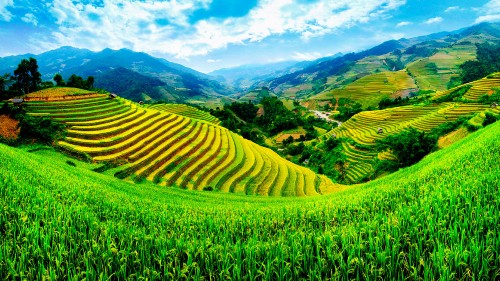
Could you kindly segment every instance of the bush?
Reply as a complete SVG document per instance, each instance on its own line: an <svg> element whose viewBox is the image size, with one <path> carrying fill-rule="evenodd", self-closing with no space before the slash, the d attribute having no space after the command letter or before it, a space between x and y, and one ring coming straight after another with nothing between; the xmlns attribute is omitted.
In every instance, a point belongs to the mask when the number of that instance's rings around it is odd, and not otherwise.
<svg viewBox="0 0 500 281"><path fill-rule="evenodd" d="M69 160L67 160L66 163L67 164L71 166L76 167L76 164L73 162Z"/></svg>
<svg viewBox="0 0 500 281"><path fill-rule="evenodd" d="M481 126L476 124L474 124L470 122L466 122L464 125L466 129L470 132L472 132L476 131L481 128Z"/></svg>
<svg viewBox="0 0 500 281"><path fill-rule="evenodd" d="M493 123L500 119L500 116L497 116L489 112L486 112L485 115L485 119L484 119L482 124L483 126L484 127Z"/></svg>
<svg viewBox="0 0 500 281"><path fill-rule="evenodd" d="M203 191L213 191L214 190L212 186L205 186L203 189Z"/></svg>
<svg viewBox="0 0 500 281"><path fill-rule="evenodd" d="M436 148L437 138L434 136L428 135L414 128L409 128L397 134L389 136L381 140L377 140L377 143L379 150L383 150L390 149L394 155L398 158L399 164L402 167L409 166L418 162L426 155Z"/></svg>
<svg viewBox="0 0 500 281"><path fill-rule="evenodd" d="M20 116L19 121L20 132L19 137L25 140L35 140L39 142L47 144L51 144L55 141L59 139L64 137L65 131L65 125L58 123L47 117L36 117L24 114Z"/></svg>

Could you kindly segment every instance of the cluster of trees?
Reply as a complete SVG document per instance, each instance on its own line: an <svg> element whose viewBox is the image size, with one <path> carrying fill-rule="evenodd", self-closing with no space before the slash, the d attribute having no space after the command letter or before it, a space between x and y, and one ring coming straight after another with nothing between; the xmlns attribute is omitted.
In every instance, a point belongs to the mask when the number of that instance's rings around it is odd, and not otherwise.
<svg viewBox="0 0 500 281"><path fill-rule="evenodd" d="M342 140L334 137L327 138L321 144L309 146L302 143L295 145L292 144L287 146L285 153L294 157L296 164L305 164L317 173L325 175L337 182L344 182L346 173L346 155L342 151Z"/></svg>
<svg viewBox="0 0 500 281"><path fill-rule="evenodd" d="M404 98L400 97L399 97L392 99L388 97L384 97L379 103L378 105L379 109L384 109L389 107L398 106L404 105L409 103L410 102L410 98L408 96Z"/></svg>
<svg viewBox="0 0 500 281"><path fill-rule="evenodd" d="M500 71L500 45L491 45L487 43L482 44L477 44L477 59L463 63L460 67L461 71L460 79L462 83L466 83L474 81L482 78L486 76L491 73Z"/></svg>
<svg viewBox="0 0 500 281"><path fill-rule="evenodd" d="M362 105L358 102L352 100L348 98L340 98L339 97L337 111L338 109L339 113L335 115L335 119L345 122L346 121L354 115L358 113L363 111Z"/></svg>
<svg viewBox="0 0 500 281"><path fill-rule="evenodd" d="M259 107L250 102L234 102L231 104L226 104L222 109L218 108L210 110L211 114L217 117L221 120L221 125L229 129L238 133L244 137L262 145L265 135L271 136L286 130L295 129L301 126L306 130L306 135L302 140L316 139L317 133L314 128L314 126L323 128L328 130L333 127L325 121L311 116L305 119L299 112L294 112L287 109L277 97L264 97L261 101L263 115L257 116Z"/></svg>
<svg viewBox="0 0 500 281"><path fill-rule="evenodd" d="M56 74L53 79L56 83L56 86L64 86L85 89L89 90L94 88L94 82L95 78L92 76L88 76L86 80L85 81L82 77L75 74L71 75L67 82L65 82L63 78L60 74Z"/></svg>

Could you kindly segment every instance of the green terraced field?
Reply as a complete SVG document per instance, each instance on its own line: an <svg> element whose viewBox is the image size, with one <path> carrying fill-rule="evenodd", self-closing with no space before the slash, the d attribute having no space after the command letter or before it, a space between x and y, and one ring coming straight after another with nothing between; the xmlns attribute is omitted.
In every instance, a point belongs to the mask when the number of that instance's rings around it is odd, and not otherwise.
<svg viewBox="0 0 500 281"><path fill-rule="evenodd" d="M496 73L485 78L445 91L439 92L433 96L434 100L445 96L462 87L470 86L469 90L464 94L463 98L472 102L465 103L455 102L405 106L373 111L365 111L357 114L340 126L326 133L323 137L333 136L340 138L349 138L361 146L373 147L377 139L382 139L392 134L400 132L406 128L413 127L427 133L441 124L452 121L464 116L476 116L472 123L480 126L484 118L484 112L490 111L496 114L500 112L499 108L490 108L490 104L473 103L485 94L492 95L500 86L500 75ZM373 171L373 164L375 159L390 160L395 158L389 153L378 154L371 150L359 149L344 142L343 151L347 158L348 165L346 169L346 176L349 183L357 183ZM377 132L382 128L382 133Z"/></svg>
<svg viewBox="0 0 500 281"><path fill-rule="evenodd" d="M187 117L196 119L203 120L210 122L214 124L218 124L221 122L216 117L211 115L207 112L191 106L183 104L156 104L148 107L154 109Z"/></svg>
<svg viewBox="0 0 500 281"><path fill-rule="evenodd" d="M370 106L377 106L380 100L384 97L394 97L404 95L405 91L415 90L417 87L412 79L405 70L394 72L383 72L370 75L361 78L343 88L340 88L328 91L312 97L312 99L319 100L330 100L333 98L349 98L360 103L365 107Z"/></svg>
<svg viewBox="0 0 500 281"><path fill-rule="evenodd" d="M443 91L447 89L447 85L451 78L458 75L459 71L459 66L466 61L476 59L476 46L472 43L465 44L456 44L451 47L442 49L440 51L428 58L421 59L408 65L408 70L414 78L419 88L423 90L428 90ZM433 62L437 67L437 71L427 66Z"/></svg>
<svg viewBox="0 0 500 281"><path fill-rule="evenodd" d="M292 196L315 195L330 192L338 187L328 179L284 159L271 150L263 148L216 124L218 120L207 113L185 105L157 105L149 107L143 107L122 98L93 97L72 101L47 101L27 102L26 107L30 114L48 116L68 125L67 137L57 144L64 149L88 154L96 162L119 162L123 164L106 172L120 178L137 181L145 179L159 184L195 190L210 189L248 194L280 196ZM296 182L295 178L302 178L301 182Z"/></svg>
<svg viewBox="0 0 500 281"><path fill-rule="evenodd" d="M500 88L500 73L496 73L482 79L465 84L448 90L437 93L433 98L436 99L445 96L458 89L465 87L471 86L463 96L464 99L468 100L475 101L479 100L481 96L486 95L491 95Z"/></svg>
<svg viewBox="0 0 500 281"><path fill-rule="evenodd" d="M500 206L499 188L500 176L500 121L468 136L447 148L431 154L419 163L377 180L325 196L290 198L243 196L238 194L188 191L182 189L161 187L148 182L136 184L91 171L96 166L69 158L50 149L14 148L0 144L0 234L0 276L6 279L47 280L138 280L142 279L155 280L302 280L498 280L500 264L500 238L498 234ZM248 175L256 175L255 179L274 176L255 173L256 168L264 166L263 159L273 154L266 149L247 143L247 149L255 151L255 169ZM285 180L290 183L283 192L297 194L291 187L309 180L305 173L291 173L292 177L272 179L277 182ZM221 127L208 127L210 135L220 135ZM275 162L271 169L282 169L282 162ZM245 177L246 172L234 174L233 178Z"/></svg>

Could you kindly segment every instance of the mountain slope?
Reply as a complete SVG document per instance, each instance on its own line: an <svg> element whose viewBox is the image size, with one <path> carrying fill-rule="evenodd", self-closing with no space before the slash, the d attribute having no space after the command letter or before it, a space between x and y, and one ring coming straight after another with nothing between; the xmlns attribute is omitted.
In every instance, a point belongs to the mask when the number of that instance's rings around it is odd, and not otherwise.
<svg viewBox="0 0 500 281"><path fill-rule="evenodd" d="M269 80L263 83L270 88L277 94L293 98L306 98L319 94L325 94L335 89L344 87L364 76L380 72L397 71L407 68L419 89L439 91L445 90L451 77L457 76L458 66L465 61L475 58L475 44L487 42L493 44L500 42L500 23L483 23L478 25L452 32L444 32L413 38L387 41L377 46L362 52L349 54L336 58L315 63L301 70Z"/></svg>
<svg viewBox="0 0 500 281"><path fill-rule="evenodd" d="M64 47L37 55L23 55L4 58L0 58L0 73L13 72L20 60L31 56L37 59L40 71L44 80L51 80L56 73L60 73L67 80L71 74L76 74L82 76L96 76L95 85L118 85L112 75L119 74L120 79L132 80L140 78L139 84L152 84L143 77L160 80L163 84L154 86L160 87L151 93L153 99L162 99L172 101L184 101L201 97L210 97L215 98L231 94L232 90L204 74L180 65L161 59L156 58L144 53L140 53L125 49L117 50L105 49L99 52L93 52L88 50L69 47ZM120 95L124 95L138 101L141 95L132 95L121 86L110 89ZM117 69L124 69L128 70L118 74Z"/></svg>

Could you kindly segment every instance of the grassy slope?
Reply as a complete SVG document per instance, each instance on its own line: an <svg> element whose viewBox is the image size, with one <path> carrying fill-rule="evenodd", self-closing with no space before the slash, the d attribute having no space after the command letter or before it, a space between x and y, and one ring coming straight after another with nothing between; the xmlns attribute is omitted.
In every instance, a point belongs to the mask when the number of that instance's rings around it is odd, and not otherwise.
<svg viewBox="0 0 500 281"><path fill-rule="evenodd" d="M378 180L327 196L308 198L267 198L163 188L148 184L134 185L80 168L67 165L65 158L26 152L0 145L0 202L3 207L0 212L0 275L8 279L15 276L33 279L47 276L60 279L135 278L139 276L174 279L207 277L213 279L264 279L285 280L301 278L323 280L328 278L397 279L469 279L492 280L499 277L500 216L500 159L500 121L440 151L428 156L420 163Z"/></svg>

